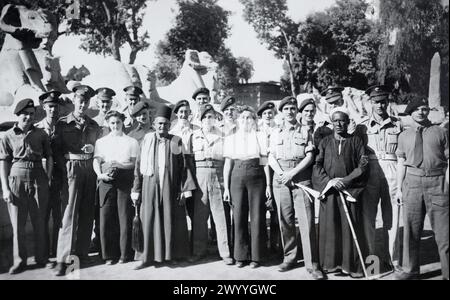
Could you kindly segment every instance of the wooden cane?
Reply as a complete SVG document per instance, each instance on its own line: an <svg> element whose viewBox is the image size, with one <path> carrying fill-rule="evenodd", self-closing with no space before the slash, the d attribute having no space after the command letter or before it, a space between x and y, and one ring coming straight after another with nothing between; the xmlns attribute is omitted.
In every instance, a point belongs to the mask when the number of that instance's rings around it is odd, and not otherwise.
<svg viewBox="0 0 450 300"><path fill-rule="evenodd" d="M358 253L362 266L365 278L368 279L369 277L366 269L365 264L360 247L354 229L348 210L346 203L346 201L343 193L339 192L340 197L344 210L349 226L351 230L352 236L356 246Z"/></svg>

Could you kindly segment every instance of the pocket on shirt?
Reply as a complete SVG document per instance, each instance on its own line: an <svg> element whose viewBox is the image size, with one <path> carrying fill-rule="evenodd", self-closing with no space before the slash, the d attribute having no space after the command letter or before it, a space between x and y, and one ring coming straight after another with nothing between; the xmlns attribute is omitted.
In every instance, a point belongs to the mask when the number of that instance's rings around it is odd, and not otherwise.
<svg viewBox="0 0 450 300"><path fill-rule="evenodd" d="M398 139L399 133L388 133L387 136L387 143L390 144L398 144Z"/></svg>

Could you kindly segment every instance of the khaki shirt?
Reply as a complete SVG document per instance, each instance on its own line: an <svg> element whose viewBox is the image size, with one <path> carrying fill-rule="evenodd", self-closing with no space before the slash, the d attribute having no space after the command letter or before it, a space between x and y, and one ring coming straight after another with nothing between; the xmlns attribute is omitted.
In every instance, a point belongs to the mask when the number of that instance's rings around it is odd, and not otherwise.
<svg viewBox="0 0 450 300"><path fill-rule="evenodd" d="M224 141L223 134L218 128L214 127L210 132L205 133L202 129L198 129L193 132L192 139L192 147L196 162L197 161L202 161L207 159L218 160L224 160L223 153L223 145Z"/></svg>
<svg viewBox="0 0 450 300"><path fill-rule="evenodd" d="M373 117L369 117L362 120L362 121L357 127L356 134L362 137L363 140L367 147L368 154L376 155L381 159L383 159L383 155L388 154L395 154L398 146L398 139L400 134L403 130L403 126L400 120L394 117L389 117L380 123L378 123Z"/></svg>
<svg viewBox="0 0 450 300"><path fill-rule="evenodd" d="M45 158L52 156L52 151L49 137L43 129L36 128L35 126L31 126L30 130L24 132L15 124L12 128L5 132L5 133L0 139L0 160L8 160L13 162L20 161L32 161L37 162Z"/></svg>
<svg viewBox="0 0 450 300"><path fill-rule="evenodd" d="M312 142L312 136L307 126L301 126L298 122L294 125L288 125L290 126L283 125L278 128L274 129L271 135L270 140L269 152L275 159L280 160L300 160L306 157L306 148L309 142Z"/></svg>
<svg viewBox="0 0 450 300"><path fill-rule="evenodd" d="M191 141L192 141L191 137L194 131L194 130L198 129L198 126L190 124L186 125L188 126L177 124L168 132L171 134L180 138L181 138L182 142L182 148L183 154L192 154L192 148Z"/></svg>

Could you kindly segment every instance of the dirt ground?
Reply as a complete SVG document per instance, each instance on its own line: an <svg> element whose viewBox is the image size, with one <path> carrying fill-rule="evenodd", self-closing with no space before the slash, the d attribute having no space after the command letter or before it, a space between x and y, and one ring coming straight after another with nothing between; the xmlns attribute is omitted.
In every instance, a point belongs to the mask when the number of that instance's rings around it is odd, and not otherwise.
<svg viewBox="0 0 450 300"><path fill-rule="evenodd" d="M153 266L137 271L133 269L140 262L132 262L125 264L118 264L110 266L105 265L97 253L91 254L92 263L80 270L79 275L76 279L85 280L222 280L310 280L311 278L300 259L299 267L284 273L277 272L277 266L282 260L273 254L264 265L257 269L252 269L248 266L240 269L235 266L226 266L220 259L214 244L210 243L208 257L194 264L183 262L175 266L163 265L157 267ZM428 222L426 222L421 247L421 279L441 280L441 271L436 244ZM0 280L68 280L68 277L54 277L51 270L34 268L34 258L29 257L29 270L17 275L9 275L5 266L0 266ZM7 241L0 241L0 257L12 262L12 240ZM377 252L381 253L383 245L383 229L377 228ZM394 280L394 274L387 272L382 267L380 280ZM342 277L336 274L328 274L328 280L355 280L349 277ZM32 252L32 241L30 236L29 241L29 248Z"/></svg>

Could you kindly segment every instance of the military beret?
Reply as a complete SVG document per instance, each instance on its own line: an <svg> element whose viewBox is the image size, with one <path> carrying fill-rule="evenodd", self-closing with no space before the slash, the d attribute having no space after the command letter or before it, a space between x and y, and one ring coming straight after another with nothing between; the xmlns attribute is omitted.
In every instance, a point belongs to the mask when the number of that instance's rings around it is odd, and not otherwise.
<svg viewBox="0 0 450 300"><path fill-rule="evenodd" d="M266 110L270 109L274 109L275 108L275 104L272 102L268 101L266 102L265 102L258 108L257 113L258 116L261 117L263 112Z"/></svg>
<svg viewBox="0 0 450 300"><path fill-rule="evenodd" d="M87 100L88 100L94 96L95 94L95 92L90 86L86 85L78 85L80 86L75 86L72 91L76 94L82 97Z"/></svg>
<svg viewBox="0 0 450 300"><path fill-rule="evenodd" d="M112 89L105 87L103 87L96 90L97 96L98 99L102 101L111 101L113 96L117 95L116 94Z"/></svg>
<svg viewBox="0 0 450 300"><path fill-rule="evenodd" d="M204 104L206 105L202 105L200 109L200 120L202 120L204 118L205 114L211 111L211 112L215 113L215 115L217 114L214 108L211 104Z"/></svg>
<svg viewBox="0 0 450 300"><path fill-rule="evenodd" d="M161 117L165 118L169 120L171 119L172 111L172 110L169 106L165 105L160 105L157 110L155 116L156 117Z"/></svg>
<svg viewBox="0 0 450 300"><path fill-rule="evenodd" d="M422 106L427 106L429 105L427 100L425 98L418 95L414 95L408 104L404 112L405 115L410 115L418 108Z"/></svg>
<svg viewBox="0 0 450 300"><path fill-rule="evenodd" d="M389 95L389 91L388 91L386 86L382 85L378 85L374 86L371 86L364 92L369 96L370 100L377 102L383 101L388 99Z"/></svg>
<svg viewBox="0 0 450 300"><path fill-rule="evenodd" d="M303 100L300 105L299 108L299 112L302 112L305 107L311 104L315 107L317 106L314 100L315 99L309 98L304 100Z"/></svg>
<svg viewBox="0 0 450 300"><path fill-rule="evenodd" d="M132 116L130 117L135 117L144 109L149 109L150 107L150 105L146 102L143 101L139 102L135 105L134 106L132 111L130 115Z"/></svg>
<svg viewBox="0 0 450 300"><path fill-rule="evenodd" d="M173 113L176 114L177 114L178 110L182 107L185 106L190 107L190 105L188 101L186 100L182 100L178 101L175 105L173 109Z"/></svg>
<svg viewBox="0 0 450 300"><path fill-rule="evenodd" d="M126 87L122 90L127 94L125 95L131 96L138 97L143 94L143 92L141 88L137 86L132 85L127 87Z"/></svg>
<svg viewBox="0 0 450 300"><path fill-rule="evenodd" d="M197 88L199 89L195 90L192 96L193 99L195 100L198 95L201 94L207 94L209 97L210 93L209 89L203 87L201 88Z"/></svg>
<svg viewBox="0 0 450 300"><path fill-rule="evenodd" d="M291 104L295 105L296 108L297 106L297 102L296 98L292 96L288 96L288 97L283 98L280 103L278 109L281 112L283 108L286 104Z"/></svg>
<svg viewBox="0 0 450 300"><path fill-rule="evenodd" d="M122 120L122 123L125 119L125 115L119 112L114 110L111 110L107 112L105 116L105 120L107 121L112 117L116 117Z"/></svg>
<svg viewBox="0 0 450 300"><path fill-rule="evenodd" d="M42 101L43 104L48 103L59 103L60 99L61 92L54 90L41 94L39 97L39 100Z"/></svg>
<svg viewBox="0 0 450 300"><path fill-rule="evenodd" d="M228 108L230 106L235 104L236 102L235 98L232 96L228 96L221 102L220 109L222 112Z"/></svg>
<svg viewBox="0 0 450 300"><path fill-rule="evenodd" d="M18 116L23 110L27 108L31 108L35 109L34 103L32 99L26 98L28 99L24 99L18 102L14 110L14 114Z"/></svg>
<svg viewBox="0 0 450 300"><path fill-rule="evenodd" d="M326 101L331 104L341 99L342 99L342 92L344 89L343 87L335 86L331 86L322 92L322 96L325 96Z"/></svg>

